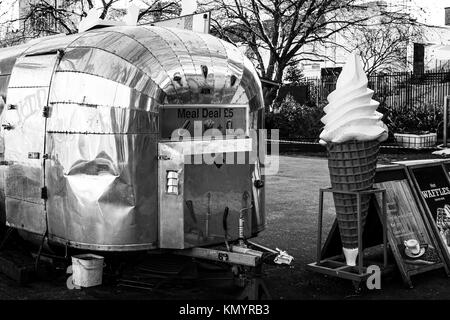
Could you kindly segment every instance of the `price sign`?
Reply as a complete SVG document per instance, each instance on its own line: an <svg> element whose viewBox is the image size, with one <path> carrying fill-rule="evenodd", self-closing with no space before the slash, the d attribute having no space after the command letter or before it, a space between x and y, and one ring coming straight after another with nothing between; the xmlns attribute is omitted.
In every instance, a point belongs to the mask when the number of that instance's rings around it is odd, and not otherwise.
<svg viewBox="0 0 450 320"><path fill-rule="evenodd" d="M160 111L160 121L162 137L167 139L171 137L175 130L183 129L188 131L191 137L205 134L206 131L212 129L218 130L224 136L231 130L245 132L246 124L246 117L247 107L237 107L233 106L227 107L189 107L179 106L175 107L163 107Z"/></svg>

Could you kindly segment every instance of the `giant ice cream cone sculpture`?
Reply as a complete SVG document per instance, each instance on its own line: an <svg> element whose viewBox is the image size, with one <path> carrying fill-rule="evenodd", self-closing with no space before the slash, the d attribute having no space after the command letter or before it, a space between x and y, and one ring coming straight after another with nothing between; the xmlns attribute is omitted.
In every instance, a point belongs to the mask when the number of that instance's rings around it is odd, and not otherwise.
<svg viewBox="0 0 450 320"><path fill-rule="evenodd" d="M367 88L368 81L363 69L361 59L358 54L351 54L337 81L336 89L327 98L329 103L324 109L326 115L320 120L326 125L320 136L322 144L326 144L328 152L328 164L332 188L337 190L352 191L366 190L372 187L376 169L377 156L379 148L379 143L387 138L387 128L381 120L382 114L376 111L379 103L372 99L373 91ZM333 193L340 234L347 265L355 266L358 253L357 204L357 197L354 195ZM364 227L369 206L370 196L364 195L361 199L361 226Z"/></svg>

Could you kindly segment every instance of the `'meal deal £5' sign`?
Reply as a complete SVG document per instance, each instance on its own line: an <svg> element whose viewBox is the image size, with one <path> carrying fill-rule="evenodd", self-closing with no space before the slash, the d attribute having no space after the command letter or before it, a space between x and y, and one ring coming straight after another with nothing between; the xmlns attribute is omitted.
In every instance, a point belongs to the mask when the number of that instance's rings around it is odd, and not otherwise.
<svg viewBox="0 0 450 320"><path fill-rule="evenodd" d="M163 138L170 138L174 130L179 129L183 129L188 130L191 136L194 137L194 129L196 125L197 127L195 134L199 134L199 125L201 128L201 134L210 129L215 129L220 131L225 136L227 130L233 129L234 130L240 129L245 130L246 114L246 107L170 107L160 109L160 119L161 133Z"/></svg>

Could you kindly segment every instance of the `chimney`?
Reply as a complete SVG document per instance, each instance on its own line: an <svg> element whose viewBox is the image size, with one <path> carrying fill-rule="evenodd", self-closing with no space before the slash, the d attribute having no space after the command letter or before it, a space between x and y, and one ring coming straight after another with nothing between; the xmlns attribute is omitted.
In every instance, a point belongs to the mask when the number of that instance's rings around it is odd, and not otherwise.
<svg viewBox="0 0 450 320"><path fill-rule="evenodd" d="M450 7L446 7L445 10L445 24L446 26L450 26Z"/></svg>

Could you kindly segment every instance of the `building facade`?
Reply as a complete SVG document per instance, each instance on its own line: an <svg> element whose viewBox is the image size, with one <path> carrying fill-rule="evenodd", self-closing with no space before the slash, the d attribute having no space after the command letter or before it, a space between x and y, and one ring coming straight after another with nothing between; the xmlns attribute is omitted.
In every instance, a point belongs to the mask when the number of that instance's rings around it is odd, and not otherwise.
<svg viewBox="0 0 450 320"><path fill-rule="evenodd" d="M450 44L450 8L443 8L432 13L427 12L427 8L421 7L421 4L410 0L404 0L398 1L392 0L388 1L366 1L367 10L366 14L374 16L382 16L383 11L388 13L393 7L396 12L403 7L403 14L415 22L416 26L397 26L393 28L389 28L383 25L383 21L370 21L374 26L365 30L370 30L378 39L373 48L359 48L366 51L372 49L382 51L380 46L397 46L397 52L392 53L393 57L384 63L377 66L375 72L390 72L413 71L417 73L448 68L450 67L450 51L444 47ZM344 32L336 33L327 45L316 44L303 48L304 54L310 56L316 56L315 60L302 62L301 67L306 77L320 77L330 71L341 68L345 63L348 53L358 48L353 40L362 37L355 28L351 27ZM436 20L436 12L442 14L442 20ZM441 21L446 23L441 25L435 24Z"/></svg>

